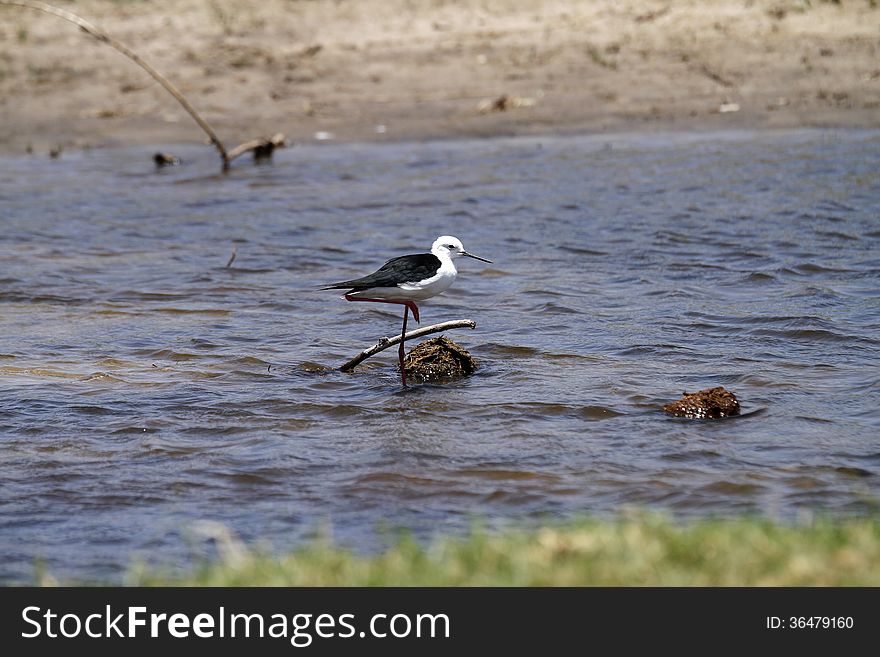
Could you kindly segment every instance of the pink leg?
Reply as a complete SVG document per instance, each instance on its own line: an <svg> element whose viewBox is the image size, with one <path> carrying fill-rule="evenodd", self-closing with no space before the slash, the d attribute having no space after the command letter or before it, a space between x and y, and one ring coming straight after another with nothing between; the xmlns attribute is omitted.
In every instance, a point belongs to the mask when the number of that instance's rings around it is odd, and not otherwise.
<svg viewBox="0 0 880 657"><path fill-rule="evenodd" d="M406 333L408 311L412 310L414 318L420 322L418 306L412 300L402 301L356 297L345 295L345 299L349 301L360 301L382 303L387 303L401 305L405 307L403 319L403 326L401 336L399 351L399 362L401 374L402 385L406 388L406 374L404 364L405 349L404 344L404 340Z"/></svg>
<svg viewBox="0 0 880 657"><path fill-rule="evenodd" d="M406 374L404 362L405 353L404 340L406 333L407 320L409 309L409 305L405 303L403 318L403 324L399 349L399 364L401 375L402 386L406 388Z"/></svg>

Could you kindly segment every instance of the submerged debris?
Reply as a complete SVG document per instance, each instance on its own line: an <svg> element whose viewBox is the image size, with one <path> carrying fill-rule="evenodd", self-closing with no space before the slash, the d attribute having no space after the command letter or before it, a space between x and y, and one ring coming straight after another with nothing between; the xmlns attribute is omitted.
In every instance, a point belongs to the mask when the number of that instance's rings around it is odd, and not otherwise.
<svg viewBox="0 0 880 657"><path fill-rule="evenodd" d="M225 268L230 268L235 260L237 255L237 246L233 245L232 251L230 257L227 262L225 266Z"/></svg>
<svg viewBox="0 0 880 657"><path fill-rule="evenodd" d="M663 406L664 411L677 417L701 419L705 418L714 419L737 415L740 413L740 405L735 395L723 387L716 387L692 393L684 392L682 398Z"/></svg>
<svg viewBox="0 0 880 657"><path fill-rule="evenodd" d="M271 137L255 139L238 145L227 153L226 158L228 163L245 153L251 151L255 162L262 162L271 159L273 153L276 148L283 148L286 144L286 137L281 133L277 133Z"/></svg>
<svg viewBox="0 0 880 657"><path fill-rule="evenodd" d="M271 137L260 141L253 149L253 156L255 161L264 161L272 158L273 153L276 148L282 148L286 146L286 137L281 133L277 133Z"/></svg>
<svg viewBox="0 0 880 657"><path fill-rule="evenodd" d="M306 361L301 363L297 366L300 371L308 373L326 373L335 371L335 368L330 367L322 364L310 361Z"/></svg>
<svg viewBox="0 0 880 657"><path fill-rule="evenodd" d="M448 338L442 336L429 339L419 344L406 355L404 362L407 376L419 379L423 381L434 381L442 379L457 378L471 374L476 368L476 363L467 350Z"/></svg>
<svg viewBox="0 0 880 657"><path fill-rule="evenodd" d="M153 159L156 166L160 168L167 166L176 166L180 165L180 160L178 157L171 154L160 152L154 153Z"/></svg>

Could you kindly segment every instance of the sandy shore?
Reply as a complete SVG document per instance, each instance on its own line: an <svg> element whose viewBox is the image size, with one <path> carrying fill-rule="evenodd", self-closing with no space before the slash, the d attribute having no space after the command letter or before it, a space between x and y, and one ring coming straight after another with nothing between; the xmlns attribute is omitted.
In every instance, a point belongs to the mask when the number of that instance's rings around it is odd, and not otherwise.
<svg viewBox="0 0 880 657"><path fill-rule="evenodd" d="M868 0L835 2L796 0L637 1L633 0L381 0L264 0L258 3L227 0L166 0L131 2L56 2L90 20L131 47L175 83L229 144L281 131L294 141L311 141L317 133L344 141L638 130L695 130L807 126L880 127L880 9ZM46 153L50 148L203 141L204 135L176 102L137 66L67 22L32 10L0 6L0 151Z"/></svg>

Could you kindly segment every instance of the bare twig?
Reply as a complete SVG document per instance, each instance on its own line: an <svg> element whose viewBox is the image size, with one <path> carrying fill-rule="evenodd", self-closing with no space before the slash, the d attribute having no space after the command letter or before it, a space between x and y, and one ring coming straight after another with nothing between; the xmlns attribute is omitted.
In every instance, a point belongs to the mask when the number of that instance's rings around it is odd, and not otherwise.
<svg viewBox="0 0 880 657"><path fill-rule="evenodd" d="M0 5L17 6L36 10L56 16L74 24L93 37L109 45L124 55L142 68L177 100L208 136L211 142L217 149L221 157L223 170L228 170L232 158L227 152L225 147L209 124L195 109L176 87L166 78L125 45L110 36L102 29L71 12L36 0L0 0ZM233 150L238 154L256 147L242 148L249 145L245 144Z"/></svg>
<svg viewBox="0 0 880 657"><path fill-rule="evenodd" d="M475 329L476 325L475 321L468 319L463 320L455 320L423 327L417 329L406 333L405 338L407 340L421 337L430 334L457 328L466 328ZM400 342L401 335L390 338L386 337L381 338L376 344L364 350L356 356L341 366L339 370L345 372L350 371L363 361L379 352Z"/></svg>

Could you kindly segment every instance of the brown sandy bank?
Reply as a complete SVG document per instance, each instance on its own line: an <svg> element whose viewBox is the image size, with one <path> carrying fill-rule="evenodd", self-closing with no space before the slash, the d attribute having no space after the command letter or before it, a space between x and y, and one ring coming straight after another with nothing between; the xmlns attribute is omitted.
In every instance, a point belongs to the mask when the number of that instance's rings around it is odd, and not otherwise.
<svg viewBox="0 0 880 657"><path fill-rule="evenodd" d="M267 0L243 3L231 0L81 1L55 3L82 15L134 49L177 85L228 143L280 131L297 141L311 140L320 131L348 141L657 129L672 130L818 126L880 127L880 7L872 0L715 0L569 0ZM70 146L201 141L204 135L173 99L134 64L64 21L32 10L0 6L0 151L23 152L30 144L38 154L58 145Z"/></svg>

